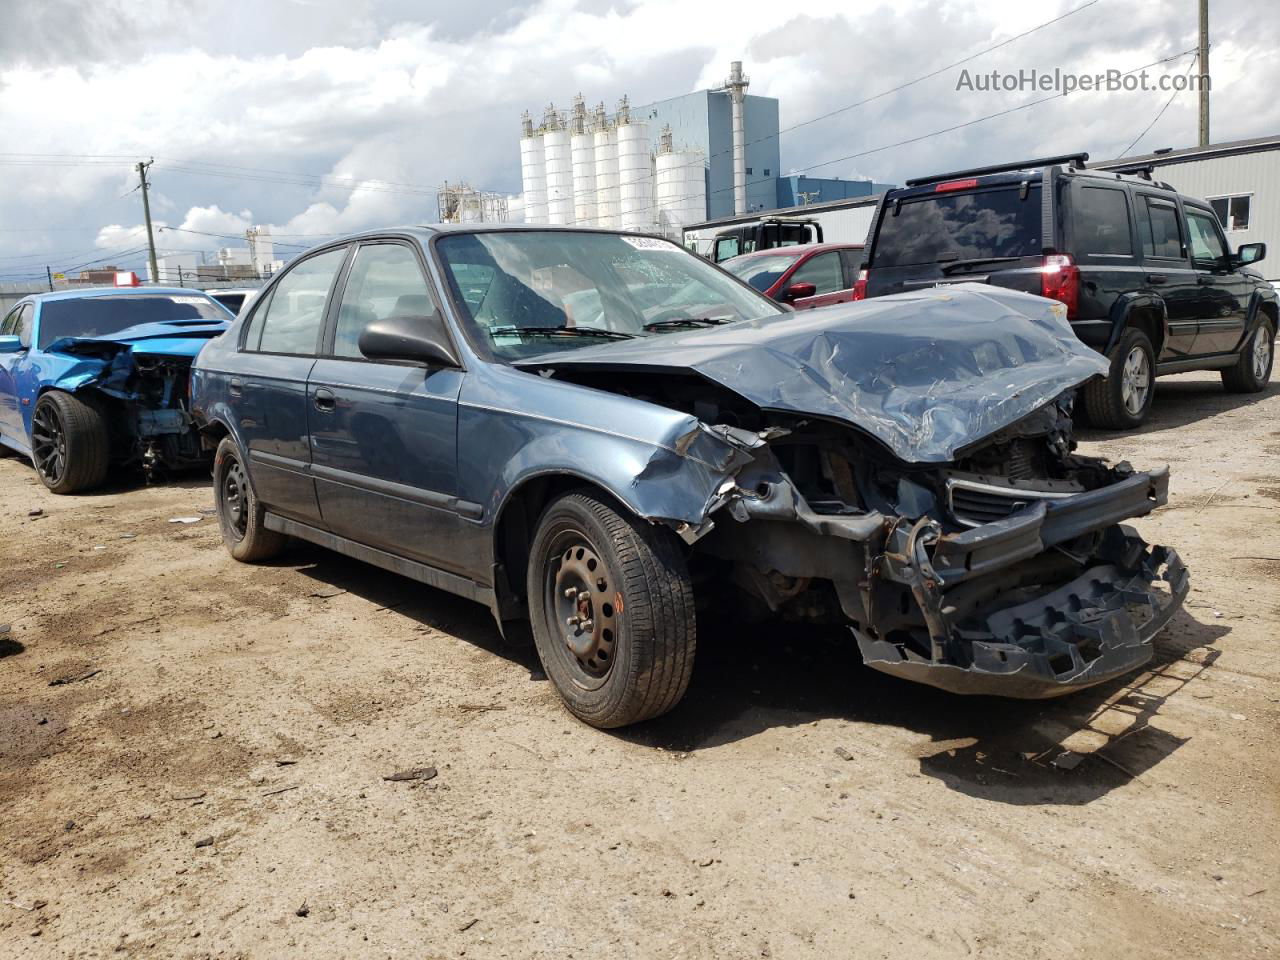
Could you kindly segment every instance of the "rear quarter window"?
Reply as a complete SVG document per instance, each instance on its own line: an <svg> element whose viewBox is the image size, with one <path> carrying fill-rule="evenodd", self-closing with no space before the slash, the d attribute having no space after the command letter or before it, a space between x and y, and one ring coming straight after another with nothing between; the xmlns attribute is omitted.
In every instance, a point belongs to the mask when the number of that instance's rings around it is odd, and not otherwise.
<svg viewBox="0 0 1280 960"><path fill-rule="evenodd" d="M1129 218L1127 193L1121 189L1083 186L1075 197L1072 216L1075 252L1077 256L1132 257L1134 252Z"/></svg>

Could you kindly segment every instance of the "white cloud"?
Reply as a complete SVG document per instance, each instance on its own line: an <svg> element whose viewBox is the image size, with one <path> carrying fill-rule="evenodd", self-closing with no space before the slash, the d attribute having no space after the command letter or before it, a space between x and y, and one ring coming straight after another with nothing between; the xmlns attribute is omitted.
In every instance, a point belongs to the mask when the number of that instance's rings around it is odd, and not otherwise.
<svg viewBox="0 0 1280 960"><path fill-rule="evenodd" d="M435 186L446 179L510 193L519 189L518 114L579 92L610 104L625 91L637 104L722 82L730 59L744 59L754 92L779 97L784 127L866 98L1017 34L1078 5L1078 0L1045 3L914 0L855 9L843 0L808 0L801 13L765 0L690 3L686 0L546 0L523 7L479 0L462 7L405 0L315 0L303 6L235 0L203 5L157 0L141 20L124 3L102 0L94 10L119 13L131 25L118 45L96 42L92 30L59 32L30 18L16 24L29 35L1 41L0 106L9 143L37 153L111 155L91 166L1 165L0 221L33 225L33 235L0 234L0 273L6 256L46 249L51 258L94 242L103 250L121 249L119 230L141 218L133 162L153 156L153 212L182 229L239 236L250 223L271 223L279 236L325 234L436 217ZM813 174L849 176L856 170L883 182L957 166L1084 148L1101 157L1123 149L1168 99L1165 94L1081 94L902 147L877 149L1035 99L1036 94L957 93L953 71L783 135L783 170L847 156ZM1138 5L1104 1L973 62L973 69L1133 67L1194 46L1195 20L1181 0ZM1280 40L1280 12L1267 5L1217 4L1214 13L1214 139L1260 135L1280 128L1280 104L1271 93L1280 72L1270 52ZM1195 97L1185 93L1140 146L1185 145L1195 140ZM235 241L165 230L156 241L184 249L212 249ZM251 11L257 24L249 36L240 24Z"/></svg>

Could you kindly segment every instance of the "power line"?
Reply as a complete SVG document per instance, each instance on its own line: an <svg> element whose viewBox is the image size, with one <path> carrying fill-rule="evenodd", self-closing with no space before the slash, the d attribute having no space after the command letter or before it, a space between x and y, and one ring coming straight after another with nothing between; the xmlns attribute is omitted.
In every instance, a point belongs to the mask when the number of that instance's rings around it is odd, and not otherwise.
<svg viewBox="0 0 1280 960"><path fill-rule="evenodd" d="M1161 108L1153 119L1119 156L1123 158L1139 143L1161 118L1183 90L1176 90ZM1188 78L1199 60L1198 51L1183 76Z"/></svg>

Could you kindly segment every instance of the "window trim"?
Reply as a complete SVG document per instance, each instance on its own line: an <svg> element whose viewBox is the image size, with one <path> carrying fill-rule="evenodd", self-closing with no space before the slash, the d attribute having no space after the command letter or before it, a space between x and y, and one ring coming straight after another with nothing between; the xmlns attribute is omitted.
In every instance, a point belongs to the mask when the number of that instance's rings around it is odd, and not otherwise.
<svg viewBox="0 0 1280 960"><path fill-rule="evenodd" d="M332 309L327 312L320 352L316 359L336 360L347 362L396 366L422 366L410 361L405 361L338 355L333 352L336 336L338 314L348 281L360 249L370 246L397 245L409 248L418 264L423 282L455 356L459 358L459 366L455 369L465 371L466 365L449 323L447 322L420 244L409 238L398 236L381 236L357 239L353 244L354 252L349 255L340 272L340 288L333 291Z"/></svg>
<svg viewBox="0 0 1280 960"><path fill-rule="evenodd" d="M1225 233L1233 233L1245 232L1252 229L1253 198L1257 195L1255 191L1250 190L1212 195L1202 198L1212 207L1212 202L1216 200L1227 200L1228 220L1231 220L1231 201L1238 198L1248 198L1250 202L1250 225L1241 228L1237 228L1228 223L1219 223ZM1217 216L1216 211L1213 216Z"/></svg>
<svg viewBox="0 0 1280 960"><path fill-rule="evenodd" d="M252 353L258 355L318 359L334 302L333 297L337 281L343 277L351 259L352 251L357 244L349 239L308 253L292 262L272 280L269 291L260 298L246 317L238 348L240 353ZM310 353L301 353L263 350L249 347L246 342L254 319L260 311L269 309L279 285L295 268L308 261L339 250L345 248L345 254L333 276L328 291L314 350ZM260 345L262 336L260 331L258 341ZM264 314L264 328L266 319Z"/></svg>
<svg viewBox="0 0 1280 960"><path fill-rule="evenodd" d="M1178 228L1181 254L1179 257L1166 257L1146 254L1143 238L1139 237L1143 260L1160 261L1164 263L1180 263L1185 266L1189 261L1189 247L1187 235L1187 228L1183 221L1183 216L1175 199L1143 192L1135 192L1135 197L1143 202L1143 209L1149 223L1150 215L1149 210L1152 203L1165 204L1173 210L1174 218Z"/></svg>
<svg viewBox="0 0 1280 960"><path fill-rule="evenodd" d="M30 301L20 305L17 322L15 326L14 334L19 337L22 350L30 350L36 342L36 331L35 304ZM30 321L27 336L27 342L23 344L21 340L22 335L20 331L22 322L22 315L25 310L30 310Z"/></svg>

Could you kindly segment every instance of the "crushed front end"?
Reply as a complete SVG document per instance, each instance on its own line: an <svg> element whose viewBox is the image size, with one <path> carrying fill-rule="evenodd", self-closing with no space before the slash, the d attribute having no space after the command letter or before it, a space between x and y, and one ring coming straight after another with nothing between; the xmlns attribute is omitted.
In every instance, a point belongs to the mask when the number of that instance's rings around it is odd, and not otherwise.
<svg viewBox="0 0 1280 960"><path fill-rule="evenodd" d="M847 622L867 666L956 693L1041 699L1056 696L1135 670L1152 658L1152 639L1180 607L1188 591L1188 573L1174 550L1147 544L1123 521L1150 513L1168 499L1168 468L1145 472L1072 453L1069 395L941 464L906 464L857 432L826 423L796 422L783 434L778 424L756 448L754 459L723 490L725 509L694 549L730 565L733 583L776 616L813 622Z"/></svg>

